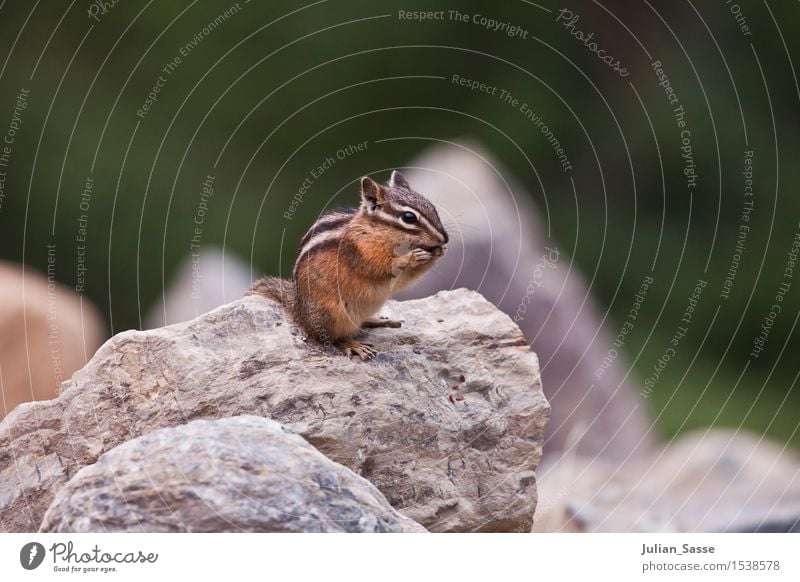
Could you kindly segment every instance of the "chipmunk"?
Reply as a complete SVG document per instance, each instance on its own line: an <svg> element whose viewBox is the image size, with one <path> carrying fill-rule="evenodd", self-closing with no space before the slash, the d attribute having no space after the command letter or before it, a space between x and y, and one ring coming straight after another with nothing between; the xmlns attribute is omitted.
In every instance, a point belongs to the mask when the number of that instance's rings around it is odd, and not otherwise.
<svg viewBox="0 0 800 582"><path fill-rule="evenodd" d="M432 203L412 189L405 177L394 170L387 185L381 185L369 177L361 178L361 203L358 208L332 210L322 215L309 229L301 241L294 266L293 281L268 276L257 280L245 294L265 296L281 304L298 326L311 338L325 345L336 345L350 357L356 355L365 361L377 354L373 346L358 341L353 337L364 328L387 327L400 328L401 321L373 317L391 294L409 286L426 272L446 251L449 238Z"/></svg>

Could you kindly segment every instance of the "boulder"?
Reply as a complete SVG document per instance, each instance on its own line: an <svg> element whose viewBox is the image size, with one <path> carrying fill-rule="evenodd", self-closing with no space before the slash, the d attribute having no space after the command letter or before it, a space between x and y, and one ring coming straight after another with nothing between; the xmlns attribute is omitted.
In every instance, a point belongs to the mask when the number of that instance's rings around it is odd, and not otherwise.
<svg viewBox="0 0 800 582"><path fill-rule="evenodd" d="M119 445L102 455L96 463L82 468L59 490L44 517L41 531L47 532L424 532L424 527L396 512L374 486L348 469L330 460L300 437L274 421L254 416L241 416L217 420L197 420L181 426L157 430Z"/></svg>
<svg viewBox="0 0 800 582"><path fill-rule="evenodd" d="M192 250L175 269L161 296L148 310L144 320L144 330L191 320L228 302L242 296L252 283L253 273L249 265L231 249L225 249L212 245L206 245L199 249Z"/></svg>
<svg viewBox="0 0 800 582"><path fill-rule="evenodd" d="M434 201L450 235L449 251L419 283L400 294L400 298L425 297L443 289L462 287L478 291L521 327L533 351L539 356L545 393L554 411L547 428L544 464L555 461L568 448L584 456L623 461L648 454L657 439L625 357L614 341L619 329L598 304L577 265L556 238L531 193L526 191L490 152L472 142L435 145L414 160L404 172L414 188ZM633 296L619 300L633 303Z"/></svg>
<svg viewBox="0 0 800 582"><path fill-rule="evenodd" d="M544 470L539 482L540 503L537 508L535 531L548 532L787 532L800 531L800 461L795 452L755 434L737 430L711 429L683 435L647 459L632 461L621 466L603 459L579 457L563 461Z"/></svg>
<svg viewBox="0 0 800 582"><path fill-rule="evenodd" d="M57 396L60 383L68 378L88 361L106 336L101 316L90 301L72 290L55 282L54 272L46 277L31 268L0 261L0 419L22 402L51 399ZM55 254L51 254L53 261L55 266Z"/></svg>
<svg viewBox="0 0 800 582"><path fill-rule="evenodd" d="M261 297L245 297L189 322L152 330L122 332L104 344L88 364L64 384L57 400L21 405L0 424L0 528L6 531L36 531L57 490L79 470L117 445L160 428L176 426L201 418L214 419L251 414L274 419L302 436L325 455L372 482L398 511L435 531L501 531L530 529L537 498L535 471L540 459L549 406L541 391L537 358L512 320L475 292L455 289L422 300L386 303L385 315L405 320L402 328L372 330L366 335L381 354L366 363L307 341L276 304Z"/></svg>

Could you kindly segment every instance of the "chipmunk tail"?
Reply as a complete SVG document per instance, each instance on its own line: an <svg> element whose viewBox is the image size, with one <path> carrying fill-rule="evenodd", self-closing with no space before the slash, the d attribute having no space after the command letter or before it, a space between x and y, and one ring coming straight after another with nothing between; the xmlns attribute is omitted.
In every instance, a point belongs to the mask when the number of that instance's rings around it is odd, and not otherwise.
<svg viewBox="0 0 800 582"><path fill-rule="evenodd" d="M252 295L257 295L269 298L277 302L286 309L291 310L295 301L296 292L295 283L289 280L270 276L266 276L255 281L249 289L245 292L245 296Z"/></svg>

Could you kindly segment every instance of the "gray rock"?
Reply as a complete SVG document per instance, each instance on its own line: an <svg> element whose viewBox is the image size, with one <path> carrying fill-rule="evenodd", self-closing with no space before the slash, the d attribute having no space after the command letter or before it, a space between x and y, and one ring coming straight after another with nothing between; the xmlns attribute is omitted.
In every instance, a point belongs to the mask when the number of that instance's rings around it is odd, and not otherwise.
<svg viewBox="0 0 800 582"><path fill-rule="evenodd" d="M300 437L273 421L255 416L241 416L219 420L198 420L179 427L161 429L125 443L102 455L96 463L83 468L59 491L44 517L41 530L45 532L425 532L423 527L395 511L375 487L348 469L328 459Z"/></svg>
<svg viewBox="0 0 800 582"><path fill-rule="evenodd" d="M547 429L544 463L556 460L567 448L586 456L625 461L648 454L655 439L652 424L629 372L630 368L621 348L613 344L620 322L614 323L596 302L578 267L554 238L533 198L487 150L470 143L436 145L411 162L404 172L416 189L434 201L450 235L449 251L419 283L400 294L400 298L424 297L446 288L463 287L477 291L511 317L521 328L533 351L539 356L544 387L554 411ZM635 298L620 296L619 301L632 304ZM564 191L558 193L570 197L573 193Z"/></svg>
<svg viewBox="0 0 800 582"><path fill-rule="evenodd" d="M248 264L231 249L224 249L211 245L207 245L198 250L193 250L177 267L162 295L148 311L144 321L144 329L150 329L191 320L228 302L240 298L250 286L254 277ZM260 271L254 276L260 276Z"/></svg>
<svg viewBox="0 0 800 582"><path fill-rule="evenodd" d="M159 428L181 425L198 418L212 419L252 414L271 418L290 427L336 463L341 463L373 483L397 510L434 531L530 530L537 497L535 477L550 407L542 394L536 355L530 351L517 325L477 293L459 289L422 300L386 304L385 314L406 320L402 328L370 331L367 339L382 353L367 364L307 342L273 302L259 297L245 297L189 322L155 330L122 332L103 345L91 361L63 385L59 399L20 406L0 424L0 527L7 531L36 531L57 489L81 468L95 462L101 454L126 441Z"/></svg>
<svg viewBox="0 0 800 582"><path fill-rule="evenodd" d="M800 527L800 461L795 452L755 434L737 430L712 429L683 435L649 458L630 462L622 466L596 458L567 459L546 471L540 481L540 494L535 531L606 532L716 532L797 531Z"/></svg>

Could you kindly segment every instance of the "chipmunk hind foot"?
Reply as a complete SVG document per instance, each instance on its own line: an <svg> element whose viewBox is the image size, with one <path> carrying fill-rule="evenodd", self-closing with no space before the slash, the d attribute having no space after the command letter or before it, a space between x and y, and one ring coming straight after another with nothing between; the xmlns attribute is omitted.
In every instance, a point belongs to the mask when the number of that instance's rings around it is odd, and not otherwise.
<svg viewBox="0 0 800 582"><path fill-rule="evenodd" d="M362 361L366 361L374 357L378 352L371 345L360 342L352 338L347 338L336 341L335 345L342 350L348 357L352 357L354 355L358 356Z"/></svg>
<svg viewBox="0 0 800 582"><path fill-rule="evenodd" d="M399 328L403 325L401 320L395 320L383 317L378 318L369 318L361 323L361 328L378 328L382 327L395 328Z"/></svg>

